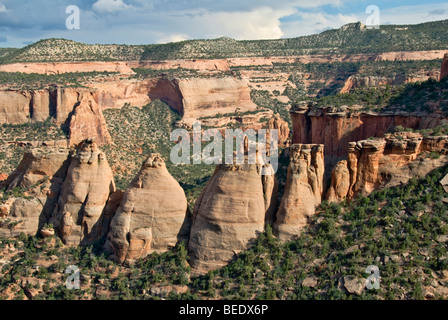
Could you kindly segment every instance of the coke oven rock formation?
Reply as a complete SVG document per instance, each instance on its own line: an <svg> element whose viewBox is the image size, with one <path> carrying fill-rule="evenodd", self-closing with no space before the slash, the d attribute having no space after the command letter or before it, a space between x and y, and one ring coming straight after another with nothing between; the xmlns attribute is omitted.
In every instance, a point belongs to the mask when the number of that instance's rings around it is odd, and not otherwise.
<svg viewBox="0 0 448 320"><path fill-rule="evenodd" d="M44 224L48 222L55 208L67 172L69 160L68 161L69 149L45 148L37 148L25 152L23 157L17 169L11 174L3 185L8 192L19 187L22 190L26 190L25 197L9 198L8 201L0 206L0 217L6 217L17 225L13 228L4 227L0 228L0 236L13 237L20 235L23 231L26 235L36 235Z"/></svg>
<svg viewBox="0 0 448 320"><path fill-rule="evenodd" d="M187 209L187 202L184 191L177 181L170 175L160 154L153 153L144 162L140 171L127 188L120 205L111 223L107 241L105 245L106 250L113 253L113 258L119 262L132 262L137 259L142 258L153 252L163 252L176 245L177 241L187 241L191 222Z"/></svg>
<svg viewBox="0 0 448 320"><path fill-rule="evenodd" d="M213 175L200 195L195 204L189 243L190 264L195 272L202 273L224 266L239 252L246 249L251 239L256 238L257 234L264 231L265 222L273 219L272 207L276 200L277 196L275 177L265 177L261 175L263 164L248 164L247 157L244 164L224 164L218 165ZM271 169L270 165L264 165L267 170Z"/></svg>
<svg viewBox="0 0 448 320"><path fill-rule="evenodd" d="M79 144L76 149L72 150L70 158L70 163L59 200L53 216L52 221L57 232L65 244L70 245L87 245L91 244L103 236L105 231L101 227L102 223L101 219L109 197L115 191L115 187L112 171L108 163L105 155L92 140L86 140Z"/></svg>
<svg viewBox="0 0 448 320"><path fill-rule="evenodd" d="M308 218L315 214L315 207L321 203L324 187L323 183L324 171L324 145L295 144L290 147L290 163L288 167L286 186L274 224L274 232L281 240L289 240L294 236L299 235L301 230L307 223Z"/></svg>

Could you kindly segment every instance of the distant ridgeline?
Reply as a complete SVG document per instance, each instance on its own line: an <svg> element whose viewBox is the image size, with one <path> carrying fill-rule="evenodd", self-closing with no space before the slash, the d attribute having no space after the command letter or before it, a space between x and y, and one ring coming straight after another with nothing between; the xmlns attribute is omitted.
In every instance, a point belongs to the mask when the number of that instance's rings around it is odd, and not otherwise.
<svg viewBox="0 0 448 320"><path fill-rule="evenodd" d="M8 48L0 48L0 63L29 62L82 61L93 61L144 60L212 58L255 57L278 56L290 56L306 54L338 54L379 53L389 51L405 51L444 50L448 49L448 20L444 20L413 25L385 25L377 29L368 29L360 22L346 25L338 29L325 31L319 34L288 39L239 41L226 37L209 40L192 40L163 44L139 45L90 45L62 39L50 39L42 40L20 49Z"/></svg>

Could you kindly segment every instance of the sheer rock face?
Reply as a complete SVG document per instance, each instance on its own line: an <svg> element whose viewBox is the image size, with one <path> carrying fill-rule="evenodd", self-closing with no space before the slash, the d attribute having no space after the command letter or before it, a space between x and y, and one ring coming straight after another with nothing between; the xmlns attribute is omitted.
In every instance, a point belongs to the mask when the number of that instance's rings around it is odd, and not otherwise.
<svg viewBox="0 0 448 320"><path fill-rule="evenodd" d="M275 176L262 176L262 164L248 164L247 157L244 164L226 164L218 165L214 173L196 202L193 215L193 222L190 235L189 247L190 263L194 271L198 273L204 273L208 271L225 265L239 252L246 249L251 239L255 238L259 232L263 232L266 220L273 221L276 204L277 193ZM268 163L264 167L267 174L272 168Z"/></svg>
<svg viewBox="0 0 448 320"><path fill-rule="evenodd" d="M8 191L18 188L25 190L25 197L10 198L5 202L0 205L0 216L9 218L12 223L18 223L12 228L5 227L0 229L0 236L11 237L19 236L21 232L32 236L36 235L42 226L48 222L57 204L58 197L67 171L69 160L68 161L69 149L39 148L26 151L18 167L8 178L4 183L4 185Z"/></svg>
<svg viewBox="0 0 448 320"><path fill-rule="evenodd" d="M350 146L350 152L354 152L357 156L357 173L356 182L352 189L354 194L361 194L366 196L372 192L376 186L380 159L383 155L386 144L385 140L363 140L358 142L357 142L355 147ZM354 167L354 164L350 164L350 167Z"/></svg>
<svg viewBox="0 0 448 320"><path fill-rule="evenodd" d="M343 201L347 197L350 186L351 181L350 180L350 172L346 160L341 160L343 161L338 162L332 172L331 179L331 184L327 193L326 198L328 202L334 202L338 203Z"/></svg>
<svg viewBox="0 0 448 320"><path fill-rule="evenodd" d="M308 218L315 214L315 207L321 203L323 190L324 164L324 145L311 145L295 144L290 147L290 155L291 159L288 168L287 178L285 192L282 198L281 202L274 225L274 232L281 240L287 240L298 234L299 236L301 230L307 223Z"/></svg>
<svg viewBox="0 0 448 320"><path fill-rule="evenodd" d="M277 113L268 123L268 128L271 129L277 129L278 131L278 145L280 146L287 147L289 146L290 138L289 140L290 131L289 126L287 122L281 119L281 118Z"/></svg>
<svg viewBox="0 0 448 320"><path fill-rule="evenodd" d="M440 81L442 81L448 74L448 54L447 52L444 56L444 57L441 68Z"/></svg>
<svg viewBox="0 0 448 320"><path fill-rule="evenodd" d="M375 189L379 187L391 187L408 182L412 176L423 176L433 169L444 165L447 161L448 147L448 136L431 136L423 137L421 133L403 132L391 134L386 134L383 139L362 140L358 142L351 142L349 146L348 161L340 161L332 171L332 181L326 197L327 201L340 202L346 197L350 200L361 194L367 196ZM418 157L423 153L436 152L441 155L439 158Z"/></svg>
<svg viewBox="0 0 448 320"><path fill-rule="evenodd" d="M312 103L304 104L295 107L290 111L292 119L293 127L292 143L299 144L325 144L325 160L329 174L331 168L335 166L338 161L347 159L347 156L350 142L359 141L373 137L382 137L388 132L399 126L415 129L429 129L443 124L443 116L437 114L431 115L405 114L401 113L393 114L381 114L377 113L360 111L356 106L349 107L345 106L341 107L315 108Z"/></svg>
<svg viewBox="0 0 448 320"><path fill-rule="evenodd" d="M112 171L107 161L104 153L99 150L96 144L91 141L86 140L78 145L72 153L68 170L52 221L63 242L68 245L89 245L103 236L105 232L101 227L102 223L101 221L104 210L110 194L115 191L115 187Z"/></svg>
<svg viewBox="0 0 448 320"><path fill-rule="evenodd" d="M105 245L107 251L112 252L115 260L121 263L125 261L132 262L137 259L142 258L153 252L163 252L176 245L177 241L187 241L191 222L188 212L186 199L184 191L177 181L170 175L160 154L151 154L144 163L140 171L130 184L124 195L120 205L111 223L107 241Z"/></svg>

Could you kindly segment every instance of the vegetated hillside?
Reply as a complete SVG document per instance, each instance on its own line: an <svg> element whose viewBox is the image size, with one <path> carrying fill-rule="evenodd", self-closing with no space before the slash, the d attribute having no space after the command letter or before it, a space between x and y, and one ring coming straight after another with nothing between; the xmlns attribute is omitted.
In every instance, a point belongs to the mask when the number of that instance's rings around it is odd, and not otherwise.
<svg viewBox="0 0 448 320"><path fill-rule="evenodd" d="M354 23L346 25L338 29L325 31L319 34L288 39L266 40L236 40L226 37L209 40L192 40L163 44L137 45L90 45L62 39L46 39L20 49L13 50L5 54L0 53L0 63L31 62L82 61L145 60L211 58L251 57L274 56L286 56L306 54L336 54L375 53L395 51L439 50L448 48L448 36L446 32L448 25L448 20L443 20L413 25L385 25L378 29L367 29L360 23Z"/></svg>
<svg viewBox="0 0 448 320"><path fill-rule="evenodd" d="M118 74L114 72L95 72L83 72L55 74L19 73L21 72L0 72L0 85L11 90L35 90L45 88L52 85L57 85L65 87L83 87L85 82L94 80L94 78L112 76Z"/></svg>
<svg viewBox="0 0 448 320"><path fill-rule="evenodd" d="M439 82L432 80L395 86L388 85L376 88L357 88L348 93L331 95L315 99L318 107L334 106L339 107L345 105L351 106L356 105L363 106L365 110L385 111L392 110L397 110L411 112L421 112L426 113L437 112L448 113L448 82L445 78L443 81Z"/></svg>
<svg viewBox="0 0 448 320"><path fill-rule="evenodd" d="M210 40L194 40L164 45L147 45L141 59L164 59L187 58L222 58L252 56L285 56L305 54L331 54L375 53L395 51L411 51L441 49L448 49L448 36L446 32L448 20L444 20L414 25L389 25L383 26L379 29L367 29L360 23L353 23L334 30L325 31L319 34L287 39L271 40L239 41L226 37Z"/></svg>
<svg viewBox="0 0 448 320"><path fill-rule="evenodd" d="M12 50L5 54L0 56L0 63L35 62L88 61L115 61L138 60L143 50L143 46L125 45L92 45L80 43L74 41L62 39L53 39L44 39L20 49Z"/></svg>
<svg viewBox="0 0 448 320"><path fill-rule="evenodd" d="M43 239L23 236L18 240L4 239L0 240L1 256L0 298L8 299L237 299L435 299L448 297L448 261L447 246L448 236L447 195L439 182L447 172L448 168L439 168L421 180L412 179L407 185L373 192L370 196L357 198L353 203L340 205L323 203L311 224L296 239L282 244L272 235L270 227L254 241L252 248L240 253L228 266L201 276L191 275L185 244L179 244L174 250L161 254L155 253L131 266L118 265L108 259L101 251L101 243L88 248L65 248L57 237ZM65 285L68 276L63 272L70 264L80 268L81 290L68 290ZM380 289L365 289L365 282L370 275L365 269L371 265L379 267Z"/></svg>

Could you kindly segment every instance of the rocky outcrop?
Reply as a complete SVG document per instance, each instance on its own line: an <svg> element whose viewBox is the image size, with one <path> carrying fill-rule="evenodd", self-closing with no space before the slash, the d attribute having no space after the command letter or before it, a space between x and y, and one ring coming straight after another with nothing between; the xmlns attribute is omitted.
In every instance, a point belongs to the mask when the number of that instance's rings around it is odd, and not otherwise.
<svg viewBox="0 0 448 320"><path fill-rule="evenodd" d="M370 194L375 188L392 187L408 182L411 177L422 177L434 169L447 164L448 144L447 146L448 136L423 136L419 133L405 132L400 132L392 134L386 134L382 139L372 139L349 143L348 161L340 161L333 170L331 184L326 196L327 201L340 202L345 198L351 200L359 194L366 196ZM430 152L437 153L438 157L427 157Z"/></svg>
<svg viewBox="0 0 448 320"><path fill-rule="evenodd" d="M101 109L96 102L94 91L83 88L57 88L51 87L47 89L24 91L0 91L0 123L17 124L27 123L31 121L44 121L51 117L57 125L67 125L70 136L69 142L70 146L74 145L87 138L94 138L99 146L111 143L111 139Z"/></svg>
<svg viewBox="0 0 448 320"><path fill-rule="evenodd" d="M58 204L53 215L52 222L57 232L65 244L70 245L88 245L101 238L107 230L102 230L101 225L101 221L103 213L110 195L115 191L115 186L112 171L108 163L104 153L100 151L97 145L91 141L87 140L79 144L72 152L70 159L70 163L60 196L58 200Z"/></svg>
<svg viewBox="0 0 448 320"><path fill-rule="evenodd" d="M442 81L448 74L448 54L447 52L444 56L442 63L440 77L440 81Z"/></svg>
<svg viewBox="0 0 448 320"><path fill-rule="evenodd" d="M357 171L356 181L351 190L351 194L361 194L366 196L372 192L376 186L380 160L383 155L386 144L385 140L363 140L356 143L350 143L349 152L353 155L350 159L356 159L356 162L351 162L347 165L351 168L357 167L356 171Z"/></svg>
<svg viewBox="0 0 448 320"><path fill-rule="evenodd" d="M106 122L101 109L90 94L80 93L78 97L78 101L70 118L69 119L69 145L76 145L88 137L93 138L98 145L105 145L110 144L112 140L107 128Z"/></svg>
<svg viewBox="0 0 448 320"><path fill-rule="evenodd" d="M286 186L274 224L274 232L281 240L287 240L299 235L302 229L307 223L308 218L315 214L315 207L321 203L324 187L323 183L324 171L324 145L313 145L295 144L290 147L290 163L288 167Z"/></svg>
<svg viewBox="0 0 448 320"><path fill-rule="evenodd" d="M115 260L121 263L125 261L132 262L153 252L163 252L176 245L177 241L187 241L188 239L191 221L187 211L187 202L184 191L177 181L170 175L160 154L151 154L143 164L140 171L127 188L120 205L111 223L110 230L106 244L106 250L112 253Z"/></svg>
<svg viewBox="0 0 448 320"><path fill-rule="evenodd" d="M6 202L0 205L0 215L7 218L16 225L12 228L5 226L0 229L0 235L5 236L17 236L22 232L28 235L36 235L43 225L48 222L55 208L67 172L69 151L66 149L42 148L26 151L18 167L8 178L4 184L7 192L20 189L24 196L18 196L9 198Z"/></svg>
<svg viewBox="0 0 448 320"><path fill-rule="evenodd" d="M200 195L195 204L189 243L190 264L195 272L202 273L225 265L239 252L247 248L251 239L255 238L257 234L264 231L265 221L273 220L271 201L266 200L277 198L274 177L265 177L261 176L262 164L248 164L247 157L244 164L226 164L218 165L213 175ZM268 170L270 165L265 165Z"/></svg>
<svg viewBox="0 0 448 320"><path fill-rule="evenodd" d="M231 77L225 77L221 78L195 78L179 80L179 87L183 100L183 122L190 125L196 118L214 116L219 113L221 114L234 113L238 110L242 112L257 110L257 106L251 101L250 93L250 89L246 81Z"/></svg>
<svg viewBox="0 0 448 320"><path fill-rule="evenodd" d="M282 147L288 147L290 142L290 131L288 123L286 121L282 120L279 114L275 114L275 116L269 120L268 125L268 129L277 129L278 131L278 145Z"/></svg>
<svg viewBox="0 0 448 320"><path fill-rule="evenodd" d="M331 183L326 195L326 200L329 202L334 202L339 203L343 201L347 196L350 189L351 182L350 179L350 172L348 168L347 162L346 160L342 160L333 168L331 176Z"/></svg>
<svg viewBox="0 0 448 320"><path fill-rule="evenodd" d="M358 110L357 106L349 107L345 106L341 107L315 108L312 103L305 103L294 106L290 112L293 124L293 132L292 143L307 144L312 144L316 143L325 145L325 160L327 168L335 166L337 162L346 158L348 151L348 147L350 142L363 140L372 137L382 137L385 133L393 131L394 127L401 126L406 128L419 129L426 129L433 128L443 123L443 116L436 114L429 114L385 113L363 112Z"/></svg>

